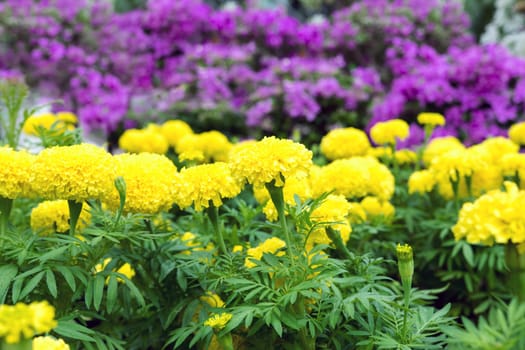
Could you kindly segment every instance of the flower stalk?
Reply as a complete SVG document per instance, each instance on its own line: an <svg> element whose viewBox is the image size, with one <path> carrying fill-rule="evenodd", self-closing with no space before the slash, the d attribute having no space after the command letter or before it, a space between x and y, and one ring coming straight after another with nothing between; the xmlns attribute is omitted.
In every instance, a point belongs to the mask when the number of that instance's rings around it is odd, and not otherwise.
<svg viewBox="0 0 525 350"><path fill-rule="evenodd" d="M414 267L413 252L411 247L407 244L402 245L398 244L396 250L398 262L398 268L401 279L403 290L403 309L404 313L403 320L402 333L405 338L407 331L407 318L409 310L409 306L412 283L413 276L414 272Z"/></svg>
<svg viewBox="0 0 525 350"><path fill-rule="evenodd" d="M228 251L226 247L222 231L220 227L219 222L218 208L214 205L212 201L209 201L210 205L209 206L206 210L206 212L214 229L219 247L220 251L224 254L228 254Z"/></svg>
<svg viewBox="0 0 525 350"><path fill-rule="evenodd" d="M11 212L13 200L9 198L1 197L0 195L0 236L3 236L7 232L8 222L9 217Z"/></svg>
<svg viewBox="0 0 525 350"><path fill-rule="evenodd" d="M505 247L505 261L509 270L508 276L507 283L508 288L513 295L518 298L519 302L525 302L525 253L520 251L517 245L513 243L508 243Z"/></svg>
<svg viewBox="0 0 525 350"><path fill-rule="evenodd" d="M272 201L278 213L279 220L285 241L287 246L287 250L289 255L291 259L291 263L293 266L294 262L293 247L291 238L286 220L284 194L282 186L275 186L276 180L273 180L265 185L270 195Z"/></svg>

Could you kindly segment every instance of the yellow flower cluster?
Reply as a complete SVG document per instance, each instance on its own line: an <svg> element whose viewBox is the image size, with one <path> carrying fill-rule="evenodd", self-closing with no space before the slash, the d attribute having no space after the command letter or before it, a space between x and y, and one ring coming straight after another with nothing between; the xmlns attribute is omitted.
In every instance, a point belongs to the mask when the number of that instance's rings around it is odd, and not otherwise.
<svg viewBox="0 0 525 350"><path fill-rule="evenodd" d="M410 176L408 180L408 188L410 194L414 193L418 193L422 194L424 193L431 192L436 184L436 179L433 172L429 170L422 170L420 171L413 172Z"/></svg>
<svg viewBox="0 0 525 350"><path fill-rule="evenodd" d="M0 147L0 197L14 199L20 197L26 197L29 193L29 188L31 168L34 158L35 157L24 151L16 151L8 147Z"/></svg>
<svg viewBox="0 0 525 350"><path fill-rule="evenodd" d="M396 144L398 140L402 140L406 139L409 135L409 126L404 120L398 119L394 119L383 122L379 122L375 124L370 130L370 137L376 144L381 145L392 144Z"/></svg>
<svg viewBox="0 0 525 350"><path fill-rule="evenodd" d="M427 167L431 164L434 159L441 155L453 150L462 150L466 148L457 138L449 136L450 137L446 137L436 138L430 141L426 147L423 153L423 162Z"/></svg>
<svg viewBox="0 0 525 350"><path fill-rule="evenodd" d="M122 150L133 153L149 152L150 153L164 154L168 151L169 143L162 133L161 128L157 125L151 124L144 129L129 129L124 132L119 139L119 146Z"/></svg>
<svg viewBox="0 0 525 350"><path fill-rule="evenodd" d="M348 217L350 209L350 204L343 195L329 195L311 214L312 223L315 225L309 235L306 242L305 249L309 252L316 244L324 244L328 245L332 243L326 232L326 227L330 227L334 230L339 232L342 241L345 245L349 240L352 229Z"/></svg>
<svg viewBox="0 0 525 350"><path fill-rule="evenodd" d="M247 257L245 260L245 265L248 269L256 266L256 262L255 264L252 260L256 260L260 261L265 253L270 254L276 254L280 256L284 254L284 252L280 251L282 248L286 247L286 243L282 240L276 237L273 237L266 240L260 244L256 247L247 249Z"/></svg>
<svg viewBox="0 0 525 350"><path fill-rule="evenodd" d="M360 204L366 213L367 219L374 220L380 219L381 220L389 221L393 218L395 213L395 209L393 205L389 202L385 200L382 200L376 197L368 196L363 199Z"/></svg>
<svg viewBox="0 0 525 350"><path fill-rule="evenodd" d="M238 195L242 189L239 180L233 177L228 163L220 162L209 164L204 164L182 169L179 174L174 193L175 202L179 207L184 208L188 207L193 204L196 210L199 211L210 206L211 201L215 207L222 205L222 198L232 198Z"/></svg>
<svg viewBox="0 0 525 350"><path fill-rule="evenodd" d="M434 113L427 112L423 113L420 113L417 117L417 122L423 125L436 126L441 126L445 124L445 120L444 116L438 113Z"/></svg>
<svg viewBox="0 0 525 350"><path fill-rule="evenodd" d="M174 191L177 179L177 170L173 162L163 155L149 153L131 154L125 153L113 157L117 170L117 175L124 178L126 185L126 201L124 209L127 212L153 214L170 209L172 205L174 196ZM112 195L107 202L110 208L118 208L120 203L117 191L113 188Z"/></svg>
<svg viewBox="0 0 525 350"><path fill-rule="evenodd" d="M45 301L40 302L34 302L30 304L18 303L12 306L8 305L0 305L0 338L4 338L5 342L9 344L16 344L22 339L31 339L35 335L48 332L58 325L54 318L55 316L55 309Z"/></svg>
<svg viewBox="0 0 525 350"><path fill-rule="evenodd" d="M169 144L171 146L175 148L181 139L187 135L193 134L193 130L191 128L186 122L179 120L169 120L161 125L160 130L161 133L165 138Z"/></svg>
<svg viewBox="0 0 525 350"><path fill-rule="evenodd" d="M320 145L321 152L329 159L332 160L366 155L367 151L371 146L366 133L356 128L349 127L347 128L341 128L332 130L322 138Z"/></svg>
<svg viewBox="0 0 525 350"><path fill-rule="evenodd" d="M59 112L56 114L50 113L46 113L31 115L25 122L22 129L24 133L31 135L39 135L38 129L43 128L41 129L49 130L53 127L55 131L62 133L67 130L73 130L78 122L76 115L70 112Z"/></svg>
<svg viewBox="0 0 525 350"><path fill-rule="evenodd" d="M33 231L43 235L51 234L56 232L61 233L68 232L70 227L69 220L69 208L66 200L58 200L54 201L45 201L40 203L32 210L30 220L30 225ZM81 212L77 225L77 232L79 232L89 224L91 216L88 210L85 207Z"/></svg>
<svg viewBox="0 0 525 350"><path fill-rule="evenodd" d="M106 199L113 191L116 174L115 164L111 155L101 148L90 144L81 144L72 146L47 148L37 155L31 167L30 180L32 190L36 196L45 199L53 200L57 199L74 200L78 202L82 202L88 199Z"/></svg>
<svg viewBox="0 0 525 350"><path fill-rule="evenodd" d="M181 159L201 161L203 159L206 163L214 161L219 161L224 162L228 160L228 156L232 145L226 136L218 131L209 131L198 134L188 134L180 139L177 144L175 150Z"/></svg>
<svg viewBox="0 0 525 350"><path fill-rule="evenodd" d="M508 135L510 139L514 142L519 145L525 145L525 122L521 122L515 124L511 126L508 132Z"/></svg>
<svg viewBox="0 0 525 350"><path fill-rule="evenodd" d="M417 161L417 156L416 152L413 151L408 149L403 149L396 151L394 155L396 162L400 165L406 165L415 164Z"/></svg>
<svg viewBox="0 0 525 350"><path fill-rule="evenodd" d="M231 319L233 315L229 313L223 313L219 314L214 314L204 322L204 325L207 326L211 327L216 330L220 330L224 328Z"/></svg>
<svg viewBox="0 0 525 350"><path fill-rule="evenodd" d="M373 157L354 157L349 159L343 159L337 160L321 168L313 168L310 177L314 197L318 197L320 194L333 191L337 194L343 195L347 198L361 198L371 194L385 200L389 200L392 196L394 192L394 177L388 168Z"/></svg>
<svg viewBox="0 0 525 350"><path fill-rule="evenodd" d="M249 183L255 186L262 186L267 183L274 181L276 186L284 186L283 180L293 176L300 178L307 176L312 163L312 152L303 145L286 139L279 139L273 136L263 138L262 140L254 143L247 143L242 146L234 149L234 153L230 155L230 163L232 167L232 173L239 178L245 180Z"/></svg>
<svg viewBox="0 0 525 350"><path fill-rule="evenodd" d="M71 350L68 344L63 341L65 340L60 339L56 339L52 337L48 336L40 336L33 339L32 346L32 350Z"/></svg>
<svg viewBox="0 0 525 350"><path fill-rule="evenodd" d="M460 211L458 220L452 231L456 240L465 238L468 243L475 244L491 245L494 243L504 244L510 242L517 244L525 242L525 218L522 214L522 211L525 206L525 192L519 190L515 183L508 182L504 182L505 191L498 190L494 190L487 193L478 198L474 203L465 203Z"/></svg>

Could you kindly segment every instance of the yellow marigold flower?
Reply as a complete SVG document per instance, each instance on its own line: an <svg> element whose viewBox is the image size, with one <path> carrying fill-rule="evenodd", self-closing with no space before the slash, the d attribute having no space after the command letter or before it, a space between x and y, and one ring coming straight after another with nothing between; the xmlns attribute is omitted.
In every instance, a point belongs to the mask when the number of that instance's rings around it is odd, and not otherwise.
<svg viewBox="0 0 525 350"><path fill-rule="evenodd" d="M298 196L301 201L305 201L307 199L312 198L312 193L308 179L304 178L299 179L295 177L289 177L283 188L284 199L286 204L295 205L295 196ZM253 189L255 198L259 203L264 204L263 212L270 221L276 221L278 218L278 214L274 204L270 199L270 195L265 187L254 187Z"/></svg>
<svg viewBox="0 0 525 350"><path fill-rule="evenodd" d="M369 149L367 153L368 156L371 156L380 160L386 159L390 159L392 156L392 150L390 147L386 147L380 146L382 147L374 147Z"/></svg>
<svg viewBox="0 0 525 350"><path fill-rule="evenodd" d="M398 164L403 165L415 164L417 160L417 156L416 152L413 151L408 149L404 149L396 151L394 156Z"/></svg>
<svg viewBox="0 0 525 350"><path fill-rule="evenodd" d="M359 202L349 202L349 208L348 217L350 224L357 223L362 223L366 221L367 220L367 216L366 212Z"/></svg>
<svg viewBox="0 0 525 350"><path fill-rule="evenodd" d="M184 136L188 135L193 134L193 131L189 125L185 122L181 120L169 120L161 125L161 132L162 134L168 142L171 147L176 147L178 143Z"/></svg>
<svg viewBox="0 0 525 350"><path fill-rule="evenodd" d="M25 134L32 135L39 135L38 129L42 128L46 130L50 130L53 126L55 130L62 132L66 130L72 130L76 127L74 125L78 121L73 113L67 112L59 112L56 116L52 113L46 113L34 115L30 116L26 121L22 129Z"/></svg>
<svg viewBox="0 0 525 350"><path fill-rule="evenodd" d="M369 196L364 198L360 203L363 208L367 214L367 218L372 218L370 219L379 218L383 218L389 220L393 218L395 213L395 209L393 205L389 202L385 200L382 200L376 197Z"/></svg>
<svg viewBox="0 0 525 350"><path fill-rule="evenodd" d="M487 153L490 157L492 162L499 162L504 155L509 154L517 154L519 151L519 146L515 143L509 139L502 137L493 137L488 139L477 145L470 147L470 149L477 150L482 153Z"/></svg>
<svg viewBox="0 0 525 350"><path fill-rule="evenodd" d="M430 169L435 171L437 177L442 178L449 179L453 181L458 181L459 177L472 176L474 172L483 168L490 164L490 154L478 152L474 149L459 149L447 152L434 159L431 165Z"/></svg>
<svg viewBox="0 0 525 350"><path fill-rule="evenodd" d="M284 184L282 177L286 179L294 176L298 178L306 177L312 164L312 152L307 149L304 145L285 139L280 139L273 137L264 137L261 141L245 145L236 149L235 153L231 155L230 162L234 176L256 186L262 186L267 183L274 181L276 186L283 186Z"/></svg>
<svg viewBox="0 0 525 350"><path fill-rule="evenodd" d="M180 154L179 155L178 157L180 161L193 161L197 163L201 163L205 162L205 157L203 152L199 150L195 149L193 150L189 150L184 152Z"/></svg>
<svg viewBox="0 0 525 350"><path fill-rule="evenodd" d="M56 339L52 337L48 336L40 336L33 339L32 346L32 350L70 350L69 344L65 343L63 339Z"/></svg>
<svg viewBox="0 0 525 350"><path fill-rule="evenodd" d="M355 156L360 156L365 155L371 146L366 133L361 130L351 127L346 128L341 128L332 130L322 138L320 145L321 152L329 159L332 160L344 158L349 158Z"/></svg>
<svg viewBox="0 0 525 350"><path fill-rule="evenodd" d="M88 199L99 199L103 200L110 196L114 189L114 180L116 176L116 167L112 156L102 148L89 144L80 144L71 146L47 148L37 155L32 165L30 182L34 193L38 197L51 200L59 199L72 200L82 202Z"/></svg>
<svg viewBox="0 0 525 350"><path fill-rule="evenodd" d="M0 147L0 197L8 198L12 199L29 196L31 167L35 157L24 151L16 151L8 147Z"/></svg>
<svg viewBox="0 0 525 350"><path fill-rule="evenodd" d="M247 249L247 257L245 260L245 265L248 269L257 266L252 260L261 260L264 253L272 254L276 254L280 250L285 247L286 247L286 243L282 240L276 237L273 237L266 240L260 244L256 247ZM281 256L285 253L281 251L276 255Z"/></svg>
<svg viewBox="0 0 525 350"><path fill-rule="evenodd" d="M421 113L417 116L417 120L419 124L425 125L436 126L440 126L445 125L445 119L443 115L438 113L434 113L426 112L425 113Z"/></svg>
<svg viewBox="0 0 525 350"><path fill-rule="evenodd" d="M227 324L231 319L233 315L229 313L222 313L220 314L214 314L204 322L204 325L207 326L211 327L217 330L220 330L226 327Z"/></svg>
<svg viewBox="0 0 525 350"><path fill-rule="evenodd" d="M508 176L514 176L518 174L520 178L525 180L525 154L519 153L514 154L505 154L502 158L500 164L503 175Z"/></svg>
<svg viewBox="0 0 525 350"><path fill-rule="evenodd" d="M343 195L329 195L316 209L312 211L311 216L312 223L321 225L313 230L309 235L306 242L305 249L309 252L316 244L331 244L332 242L326 232L326 227L329 226L334 230L339 232L341 239L344 244L349 240L352 229L348 217L350 208L350 204Z"/></svg>
<svg viewBox="0 0 525 350"><path fill-rule="evenodd" d="M117 173L124 178L126 185L126 200L124 210L128 212L136 213L153 214L170 209L172 205L174 196L174 190L177 179L177 170L173 162L163 155L149 153L131 154L127 153L114 156L114 160L117 167ZM115 188L112 196L108 201L109 208L118 208L120 204L119 196Z"/></svg>
<svg viewBox="0 0 525 350"><path fill-rule="evenodd" d="M129 129L124 132L119 139L119 146L122 150L133 153L140 153L144 152L160 154L165 154L169 148L168 142L161 132L159 127L151 124L146 129Z"/></svg>
<svg viewBox="0 0 525 350"><path fill-rule="evenodd" d="M238 245L234 245L232 251L234 253L239 253L243 251L244 249L245 248L241 245L237 244Z"/></svg>
<svg viewBox="0 0 525 350"><path fill-rule="evenodd" d="M45 301L40 302L34 302L28 305L23 303L18 303L14 306L6 305L0 305L0 338L4 338L5 342L9 344L19 343L21 339L30 339L35 335L48 332L56 326L57 322L54 320L55 312L54 308Z"/></svg>
<svg viewBox="0 0 525 350"><path fill-rule="evenodd" d="M480 244L491 245L494 243L505 244L509 242L517 244L525 242L525 218L522 214L522 209L525 205L525 192L519 190L516 184L509 182L505 182L506 191L493 190L481 196L473 203L465 203L460 211L458 220L452 231L456 240L465 238L468 243L475 244Z"/></svg>
<svg viewBox="0 0 525 350"><path fill-rule="evenodd" d="M406 139L409 135L409 126L404 120L398 119L393 119L388 121L376 123L370 130L370 137L375 143L379 145L392 144L396 144L398 139L402 140Z"/></svg>
<svg viewBox="0 0 525 350"><path fill-rule="evenodd" d="M347 198L361 198L367 195L374 195L386 200L390 199L394 192L394 177L388 168L376 159L371 157L355 157L348 159L343 159L337 160L321 168L311 175L311 186L315 198L321 194L333 191L337 194L343 195Z"/></svg>
<svg viewBox="0 0 525 350"><path fill-rule="evenodd" d="M402 245L398 243L396 249L396 253L398 260L398 268L402 282L404 287L411 288L414 271L414 263L412 247L407 244Z"/></svg>
<svg viewBox="0 0 525 350"><path fill-rule="evenodd" d="M429 170L420 170L422 171L417 171L411 174L408 180L408 186L410 194L415 193L419 193L423 194L424 193L431 192L436 184L436 180L435 176L433 172Z"/></svg>
<svg viewBox="0 0 525 350"><path fill-rule="evenodd" d="M215 293L207 290L206 294L199 297L199 300L207 304L212 307L217 308L223 308L225 305L224 301Z"/></svg>
<svg viewBox="0 0 525 350"><path fill-rule="evenodd" d="M184 154L190 152L200 151L204 156L205 162L220 161L224 162L228 160L228 156L232 145L226 136L218 131L211 131L198 134L188 134L180 139L177 144L175 149L178 154Z"/></svg>
<svg viewBox="0 0 525 350"><path fill-rule="evenodd" d="M205 164L183 169L179 174L174 194L175 198L175 202L179 207L184 208L188 207L193 204L196 210L199 211L210 206L211 201L215 207L222 205L222 198L232 198L238 195L242 189L238 180L232 176L228 163L220 162L210 164Z"/></svg>
<svg viewBox="0 0 525 350"><path fill-rule="evenodd" d="M465 149L465 147L457 138L453 137L442 137L440 138L436 138L431 140L425 149L423 153L423 161L425 165L429 166L433 159L447 152L452 150Z"/></svg>
<svg viewBox="0 0 525 350"><path fill-rule="evenodd" d="M57 232L60 233L64 233L69 231L70 225L69 208L66 200L56 200L54 201L45 201L40 203L31 211L30 224L33 231L42 235L46 235ZM87 209L83 208L77 223L77 233L88 225L91 219L91 215Z"/></svg>
<svg viewBox="0 0 525 350"><path fill-rule="evenodd" d="M519 145L524 145L525 143L525 122L521 122L513 125L509 128L508 133L510 139L514 142Z"/></svg>

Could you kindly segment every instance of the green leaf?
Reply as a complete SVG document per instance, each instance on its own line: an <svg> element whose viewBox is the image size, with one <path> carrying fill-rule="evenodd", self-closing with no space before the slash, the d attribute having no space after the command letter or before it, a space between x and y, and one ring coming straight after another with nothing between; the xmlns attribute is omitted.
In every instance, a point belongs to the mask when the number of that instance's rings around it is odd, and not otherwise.
<svg viewBox="0 0 525 350"><path fill-rule="evenodd" d="M111 275L110 274L108 283L107 294L106 309L108 313L111 313L116 302L118 289L118 281L116 277L117 276Z"/></svg>
<svg viewBox="0 0 525 350"><path fill-rule="evenodd" d="M282 331L283 333L282 324L278 317L272 317L271 322L271 324L274 329L279 336L280 337L282 337Z"/></svg>
<svg viewBox="0 0 525 350"><path fill-rule="evenodd" d="M10 264L9 265L5 265L0 267L0 304L4 303L6 298L9 286L14 278L18 272L18 268L16 265Z"/></svg>
<svg viewBox="0 0 525 350"><path fill-rule="evenodd" d="M472 248L469 243L465 243L464 245L463 243L462 249L463 255L465 259L470 266L474 266L474 258Z"/></svg>
<svg viewBox="0 0 525 350"><path fill-rule="evenodd" d="M92 342L96 340L90 335L94 335L95 332L92 330L79 324L73 320L63 320L59 319L58 324L53 330L53 332L59 335L64 337L82 341Z"/></svg>
<svg viewBox="0 0 525 350"><path fill-rule="evenodd" d="M46 273L46 283L49 291L51 295L55 298L57 297L58 293L57 288L56 279L53 272L51 270L47 270Z"/></svg>
<svg viewBox="0 0 525 350"><path fill-rule="evenodd" d="M94 280L93 291L93 305L96 311L99 311L100 305L102 301L105 283L105 278L101 274L97 274Z"/></svg>
<svg viewBox="0 0 525 350"><path fill-rule="evenodd" d="M57 265L56 270L61 273L64 278L64 279L74 293L75 289L76 291L76 284L74 276L72 272L66 267L62 266L58 266Z"/></svg>
<svg viewBox="0 0 525 350"><path fill-rule="evenodd" d="M20 294L20 299L24 298L26 296L34 290L42 279L45 273L45 271L41 271L31 278L27 284L25 285Z"/></svg>

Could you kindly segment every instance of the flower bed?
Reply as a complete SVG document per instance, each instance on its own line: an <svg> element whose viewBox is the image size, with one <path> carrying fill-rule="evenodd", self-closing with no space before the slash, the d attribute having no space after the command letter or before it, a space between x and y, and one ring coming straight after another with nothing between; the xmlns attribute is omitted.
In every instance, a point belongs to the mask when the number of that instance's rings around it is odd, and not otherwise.
<svg viewBox="0 0 525 350"><path fill-rule="evenodd" d="M260 348L325 349L360 348L411 349L493 349L497 346L520 350L525 344L525 282L523 252L525 224L520 213L524 200L525 155L518 152L525 139L525 124L515 124L509 131L509 138L495 137L468 147L453 137L429 139L436 128L444 123L443 115L425 113L416 117L427 136L415 151L397 148L397 144L410 135L409 125L399 118L374 125L368 134L356 128L335 129L322 138L320 145L310 149L298 141L274 137L234 142L215 130L197 134L181 120L134 131L136 139L123 135L121 147L133 146L133 152L114 155L74 137L76 132L59 117L52 125L25 112L25 131L37 132L43 150L35 154L16 148L22 127L15 119L1 119L8 131L2 141L11 145L0 149L0 302L0 349L81 349L145 349L178 348L240 349ZM8 107L27 93L19 82L0 89ZM161 139L168 147L151 147ZM360 140L355 148L348 149L351 140ZM46 332L46 338L31 338Z"/></svg>

